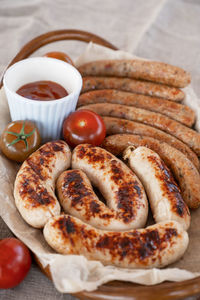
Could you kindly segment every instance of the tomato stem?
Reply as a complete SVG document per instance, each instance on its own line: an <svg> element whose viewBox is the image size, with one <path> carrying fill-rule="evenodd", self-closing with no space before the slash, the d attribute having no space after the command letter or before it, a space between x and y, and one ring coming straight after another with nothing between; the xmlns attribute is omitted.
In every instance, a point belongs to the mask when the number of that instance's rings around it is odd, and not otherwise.
<svg viewBox="0 0 200 300"><path fill-rule="evenodd" d="M32 136L35 130L35 128L29 133L26 134L24 131L25 127L25 122L24 120L20 133L18 133L10 131L6 131L6 133L16 136L17 138L11 142L8 146L14 145L15 144L21 140L24 141L26 148L27 151L28 149L28 147L27 138L31 136L31 134Z"/></svg>

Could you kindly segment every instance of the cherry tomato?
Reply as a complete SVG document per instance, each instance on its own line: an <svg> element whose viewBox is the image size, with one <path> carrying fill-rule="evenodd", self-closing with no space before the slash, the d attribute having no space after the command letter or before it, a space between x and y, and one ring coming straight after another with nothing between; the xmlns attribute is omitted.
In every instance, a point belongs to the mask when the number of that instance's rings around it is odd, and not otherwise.
<svg viewBox="0 0 200 300"><path fill-rule="evenodd" d="M23 162L27 157L39 147L41 140L39 132L37 128L32 121L26 121L20 120L18 121L14 121L8 124L6 128L4 130L0 138L0 147L5 156L12 160L19 162Z"/></svg>
<svg viewBox="0 0 200 300"><path fill-rule="evenodd" d="M61 60L68 63L72 65L74 65L72 60L71 59L66 53L62 52L49 52L44 55L45 56Z"/></svg>
<svg viewBox="0 0 200 300"><path fill-rule="evenodd" d="M17 285L24 279L28 272L31 266L31 257L29 249L19 240L15 238L6 238L0 241L0 289L5 289L14 287Z"/></svg>
<svg viewBox="0 0 200 300"><path fill-rule="evenodd" d="M102 118L97 114L96 113L89 110L86 110L82 109L84 110L79 110L72 113L64 120L63 127L63 137L66 142L71 146L74 147L79 144L84 143L88 143L97 146L101 144L104 139L106 134L106 130L105 125Z"/></svg>

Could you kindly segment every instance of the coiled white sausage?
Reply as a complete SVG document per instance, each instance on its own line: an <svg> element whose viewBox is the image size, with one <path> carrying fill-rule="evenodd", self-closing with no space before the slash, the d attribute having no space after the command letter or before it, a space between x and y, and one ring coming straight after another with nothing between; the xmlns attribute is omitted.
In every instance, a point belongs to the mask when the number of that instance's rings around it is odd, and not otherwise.
<svg viewBox="0 0 200 300"><path fill-rule="evenodd" d="M110 208L101 201L94 192L90 182L88 178L84 172L75 168L74 170L68 170L62 173L59 177L56 184L59 201L65 212L80 219L84 222L89 224L97 228L105 230L121 231L130 229L135 227L135 220L131 221L127 223L124 217L124 212L122 211L114 210Z"/></svg>
<svg viewBox="0 0 200 300"><path fill-rule="evenodd" d="M77 145L72 154L72 169L80 169L85 172L88 177L94 186L98 187L105 199L108 207L118 212L120 216L123 230L131 228L139 228L144 226L146 222L148 213L148 205L144 189L141 183L135 174L121 161L104 149L87 144ZM95 225L95 218L93 221L93 225Z"/></svg>
<svg viewBox="0 0 200 300"><path fill-rule="evenodd" d="M187 205L182 198L181 193L170 171L166 166L157 153L150 149L146 147L141 146L135 149L131 146L125 150L124 154L124 158L127 159L131 169L135 172L140 179L144 186L150 203L153 216L156 222L167 221L173 220L179 222L183 226L184 230L188 230L190 223L190 213Z"/></svg>
<svg viewBox="0 0 200 300"><path fill-rule="evenodd" d="M106 265L113 265L126 268L142 268L163 267L179 259L184 253L188 244L188 237L187 232L183 230L182 226L178 223L174 221L164 222L155 224L144 229L135 229L123 232L113 232L97 229L90 225L83 222L75 217L67 215L62 215L51 218L44 227L44 236L49 245L58 252L62 254L70 254L83 255L90 260L99 260Z"/></svg>
<svg viewBox="0 0 200 300"><path fill-rule="evenodd" d="M51 141L53 142L46 143L30 156L22 165L17 175L14 186L14 196L16 205L20 213L26 222L32 226L38 228L42 228L50 217L60 214L60 205L54 193L55 181L61 172L69 167L71 162L71 152L67 144L63 141Z"/></svg>

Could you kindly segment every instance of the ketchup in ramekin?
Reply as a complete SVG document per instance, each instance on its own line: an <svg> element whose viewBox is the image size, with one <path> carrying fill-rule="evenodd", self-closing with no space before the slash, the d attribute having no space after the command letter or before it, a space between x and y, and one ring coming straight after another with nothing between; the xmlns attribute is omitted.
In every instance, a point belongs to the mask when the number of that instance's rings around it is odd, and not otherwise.
<svg viewBox="0 0 200 300"><path fill-rule="evenodd" d="M49 101L53 100L60 99L68 95L68 93L64 87L57 83L52 81L48 81L42 80L44 81L37 81L26 84L20 87L16 92L18 94L26 98L39 101Z"/></svg>

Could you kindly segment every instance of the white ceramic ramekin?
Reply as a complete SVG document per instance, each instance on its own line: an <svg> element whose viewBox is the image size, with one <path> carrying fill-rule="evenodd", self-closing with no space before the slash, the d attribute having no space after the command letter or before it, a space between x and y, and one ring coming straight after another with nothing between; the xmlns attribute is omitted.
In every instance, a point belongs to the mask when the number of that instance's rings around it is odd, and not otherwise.
<svg viewBox="0 0 200 300"><path fill-rule="evenodd" d="M80 92L82 87L82 77L75 67L69 64L57 59L45 57L33 57L17 62L5 71L3 82L8 102L12 121L19 120L31 120L36 124L40 132L43 142L58 139L60 138L63 121L69 114L75 110ZM21 96L16 93L19 88L25 84L41 80L53 81L63 86L68 91L68 96L52 101L41 101L31 100Z"/></svg>

